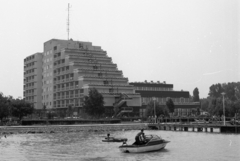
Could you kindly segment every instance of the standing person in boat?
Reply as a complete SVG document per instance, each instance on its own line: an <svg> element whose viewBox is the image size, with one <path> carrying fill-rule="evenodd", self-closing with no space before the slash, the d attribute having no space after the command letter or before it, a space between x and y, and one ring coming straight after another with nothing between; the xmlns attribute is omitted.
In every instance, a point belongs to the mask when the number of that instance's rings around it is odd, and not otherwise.
<svg viewBox="0 0 240 161"><path fill-rule="evenodd" d="M108 141L110 138L110 134L108 132L107 137Z"/></svg>
<svg viewBox="0 0 240 161"><path fill-rule="evenodd" d="M135 137L135 143L136 145L140 145L144 143L145 137L144 132L143 134L144 130L145 129L141 129L141 130Z"/></svg>
<svg viewBox="0 0 240 161"><path fill-rule="evenodd" d="M110 140L114 139L114 137L110 137L110 134L108 133L106 138L104 139Z"/></svg>

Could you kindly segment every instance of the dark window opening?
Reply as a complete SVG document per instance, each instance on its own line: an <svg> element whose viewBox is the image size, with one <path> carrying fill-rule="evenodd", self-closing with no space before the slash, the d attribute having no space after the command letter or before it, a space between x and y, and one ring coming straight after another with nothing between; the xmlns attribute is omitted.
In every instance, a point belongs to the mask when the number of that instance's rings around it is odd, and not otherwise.
<svg viewBox="0 0 240 161"><path fill-rule="evenodd" d="M105 85L110 83L106 80L107 81L103 81L103 85L104 83Z"/></svg>

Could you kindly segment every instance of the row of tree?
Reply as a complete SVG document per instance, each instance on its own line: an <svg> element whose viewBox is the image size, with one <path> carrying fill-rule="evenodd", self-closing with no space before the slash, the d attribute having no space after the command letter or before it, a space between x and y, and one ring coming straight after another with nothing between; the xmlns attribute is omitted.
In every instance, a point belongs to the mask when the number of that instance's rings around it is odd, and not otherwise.
<svg viewBox="0 0 240 161"><path fill-rule="evenodd" d="M240 112L240 82L235 83L221 84L216 84L211 86L210 89L208 98L201 99L201 106L202 110L207 111L213 115L223 115L223 97L222 93L225 93L224 97L225 97L224 103L226 111L226 116L232 116ZM3 93L0 93L0 119L6 118L12 116L19 118L21 121L22 117L23 117L33 113L34 111L33 105L29 103L20 98L15 99L10 96L4 96ZM89 90L89 95L84 97L83 108L86 114L93 117L101 117L105 113L104 102L103 96L94 88ZM147 116L154 116L154 109L156 112L157 117L161 115L167 116L171 115L174 111L175 106L171 98L168 98L164 107L157 102L151 101L147 106L146 112ZM199 102L199 93L198 88L195 88L193 92L193 102ZM72 111L72 107L69 107L68 112ZM43 110L46 110L46 108L43 107Z"/></svg>
<svg viewBox="0 0 240 161"><path fill-rule="evenodd" d="M166 105L160 105L159 102L150 101L147 106L146 111L146 116L154 116L154 113L157 117L162 116L172 116L174 112L175 107L174 103L170 97L168 99L167 97Z"/></svg>
<svg viewBox="0 0 240 161"><path fill-rule="evenodd" d="M222 84L218 83L211 86L210 85L208 97L206 98L201 99L201 109L208 112L212 115L220 116L223 115L223 105L224 103L225 111L225 115L228 117L232 117L239 114L240 112L240 82L233 82L229 83L224 83ZM224 101L223 99L224 97Z"/></svg>
<svg viewBox="0 0 240 161"><path fill-rule="evenodd" d="M2 121L4 118L15 117L19 118L20 121L23 117L33 113L34 112L34 108L33 108L32 104L29 103L20 98L15 99L11 96L4 96L3 93L0 93L0 120Z"/></svg>

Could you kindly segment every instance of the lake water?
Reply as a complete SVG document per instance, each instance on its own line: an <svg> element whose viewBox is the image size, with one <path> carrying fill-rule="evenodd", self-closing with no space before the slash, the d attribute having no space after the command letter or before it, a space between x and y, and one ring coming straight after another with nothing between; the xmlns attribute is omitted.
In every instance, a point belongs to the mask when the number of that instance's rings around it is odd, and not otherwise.
<svg viewBox="0 0 240 161"><path fill-rule="evenodd" d="M7 138L1 137L0 142L0 161L9 161L7 160L16 161L39 161L52 160L61 161L70 160L77 161L75 160L86 161L139 161L158 160L165 161L240 161L240 135L234 134L220 134L199 132L159 131L145 130L145 134L156 134L167 140L171 141L166 147L166 148L160 151L154 152L136 154L128 153L121 153L118 148L122 143L107 143L102 141L106 135L106 133L100 132L92 132L70 133L37 134L16 134L7 136ZM134 141L134 136L140 131L133 130L131 131L117 131L111 132L111 135L117 137L124 137L128 138L128 145Z"/></svg>

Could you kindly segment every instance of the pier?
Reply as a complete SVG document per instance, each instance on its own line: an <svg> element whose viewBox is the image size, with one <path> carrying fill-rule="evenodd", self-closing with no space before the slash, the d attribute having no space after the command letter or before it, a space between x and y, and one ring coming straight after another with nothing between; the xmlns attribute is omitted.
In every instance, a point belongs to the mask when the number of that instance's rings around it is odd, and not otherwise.
<svg viewBox="0 0 240 161"><path fill-rule="evenodd" d="M181 131L198 132L207 132L214 133L212 132L223 133L240 133L240 126L238 125L224 125L226 126L219 124L206 124L188 123L149 123L147 128L159 130L177 131Z"/></svg>

